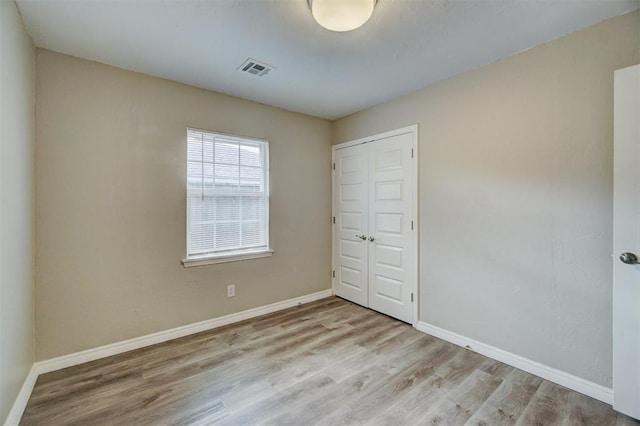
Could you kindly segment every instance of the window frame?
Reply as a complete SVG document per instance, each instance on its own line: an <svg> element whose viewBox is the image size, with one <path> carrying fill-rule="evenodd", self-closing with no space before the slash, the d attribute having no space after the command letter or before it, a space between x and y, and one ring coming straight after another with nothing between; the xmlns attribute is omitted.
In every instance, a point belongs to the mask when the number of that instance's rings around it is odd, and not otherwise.
<svg viewBox="0 0 640 426"><path fill-rule="evenodd" d="M199 266L261 258L270 257L275 252L271 249L269 236L270 220L270 194L269 141L266 139L236 135L193 127L186 127L185 156L185 186L184 184L185 193L186 223L185 248L186 255L181 264L185 267ZM263 145L264 161L263 167L264 173L264 186L265 190L264 199L265 204L264 221L264 227L265 245L258 248L248 248L189 255L190 239L189 191L188 186L189 172L188 168L189 160L188 154L189 144L189 131L202 132L213 136L214 140L218 137L242 143L243 141L252 142L258 142Z"/></svg>

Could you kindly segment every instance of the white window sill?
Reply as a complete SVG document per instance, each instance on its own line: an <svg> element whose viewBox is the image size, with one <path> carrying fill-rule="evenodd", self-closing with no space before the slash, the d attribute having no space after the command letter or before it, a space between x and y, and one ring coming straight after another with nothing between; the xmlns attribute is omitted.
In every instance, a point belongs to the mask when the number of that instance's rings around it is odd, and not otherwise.
<svg viewBox="0 0 640 426"><path fill-rule="evenodd" d="M182 260L182 265L185 267L192 267L223 263L241 261L269 257L273 255L274 251L270 249L265 249L267 250L241 253L234 253L222 255L208 256L188 258Z"/></svg>

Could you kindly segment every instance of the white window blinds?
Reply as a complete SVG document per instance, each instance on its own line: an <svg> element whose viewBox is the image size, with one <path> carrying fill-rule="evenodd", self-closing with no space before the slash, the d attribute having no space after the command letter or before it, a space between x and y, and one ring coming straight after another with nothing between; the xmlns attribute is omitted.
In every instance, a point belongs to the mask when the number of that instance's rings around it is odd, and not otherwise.
<svg viewBox="0 0 640 426"><path fill-rule="evenodd" d="M268 249L268 142L220 134L189 128L187 132L188 139L187 148L187 258L194 258L220 255L248 253Z"/></svg>

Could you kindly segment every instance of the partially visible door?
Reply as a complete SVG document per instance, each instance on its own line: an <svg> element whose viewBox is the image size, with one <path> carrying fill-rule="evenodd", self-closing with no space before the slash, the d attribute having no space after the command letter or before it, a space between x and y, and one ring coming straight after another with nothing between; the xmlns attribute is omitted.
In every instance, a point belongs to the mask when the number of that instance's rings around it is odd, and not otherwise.
<svg viewBox="0 0 640 426"><path fill-rule="evenodd" d="M640 419L640 263L640 219L640 65L615 71L614 99L614 253L613 326L613 373L614 409L633 417Z"/></svg>
<svg viewBox="0 0 640 426"><path fill-rule="evenodd" d="M413 316L411 297L412 290L413 234L412 230L413 198L413 163L412 158L413 136L411 132L371 142L369 150L369 299L369 306L373 309L404 321L411 323Z"/></svg>
<svg viewBox="0 0 640 426"><path fill-rule="evenodd" d="M368 263L368 221L367 210L368 166L367 147L362 144L342 150L337 150L335 154L335 177L334 200L336 213L335 220L335 293L339 296L364 306L368 305L368 287L367 283Z"/></svg>

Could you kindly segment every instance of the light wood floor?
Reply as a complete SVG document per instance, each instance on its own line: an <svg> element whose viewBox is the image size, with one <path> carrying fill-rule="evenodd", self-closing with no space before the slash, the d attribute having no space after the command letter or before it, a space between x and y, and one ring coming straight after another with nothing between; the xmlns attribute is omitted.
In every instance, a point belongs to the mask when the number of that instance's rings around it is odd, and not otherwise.
<svg viewBox="0 0 640 426"><path fill-rule="evenodd" d="M414 330L411 326L334 297L258 318L40 376L22 418L22 425L124 425L139 424L162 425L242 425L265 424L279 425L344 424L395 425L425 424L472 425L532 424L549 425L563 424L622 425L640 424L613 411L608 405L485 357Z"/></svg>

